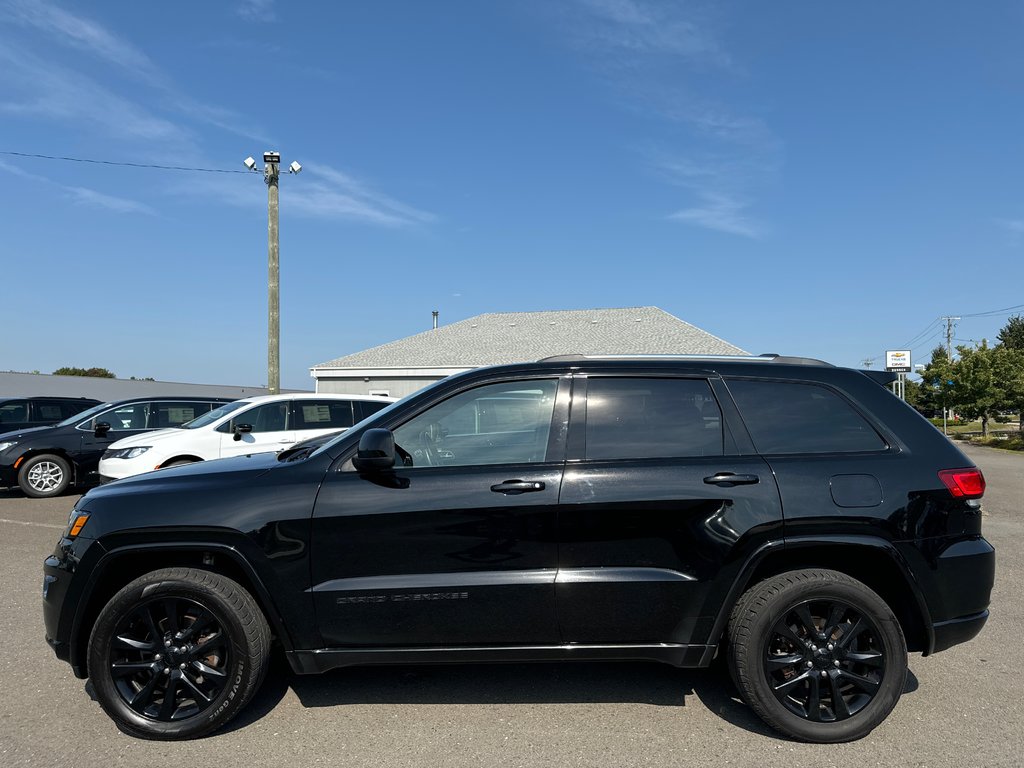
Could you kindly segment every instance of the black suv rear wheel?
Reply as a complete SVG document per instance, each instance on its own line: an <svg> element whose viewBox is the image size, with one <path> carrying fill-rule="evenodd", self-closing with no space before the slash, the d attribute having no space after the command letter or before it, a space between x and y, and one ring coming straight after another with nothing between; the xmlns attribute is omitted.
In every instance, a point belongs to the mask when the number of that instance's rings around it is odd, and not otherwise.
<svg viewBox="0 0 1024 768"><path fill-rule="evenodd" d="M183 568L170 568L152 572L133 581L116 594L102 610L92 630L89 647L88 668L100 705L126 733L142 738L165 740L194 738L219 728L244 707L258 688L266 671L270 634L264 616L250 594L232 579L205 571Z"/></svg>
<svg viewBox="0 0 1024 768"><path fill-rule="evenodd" d="M863 737L883 721L896 704L904 688L907 669L907 650L900 624L886 603L864 584L836 571L804 570L784 573L756 585L741 597L733 611L728 634L730 672L745 701L768 724L791 737L812 742L843 742Z"/></svg>

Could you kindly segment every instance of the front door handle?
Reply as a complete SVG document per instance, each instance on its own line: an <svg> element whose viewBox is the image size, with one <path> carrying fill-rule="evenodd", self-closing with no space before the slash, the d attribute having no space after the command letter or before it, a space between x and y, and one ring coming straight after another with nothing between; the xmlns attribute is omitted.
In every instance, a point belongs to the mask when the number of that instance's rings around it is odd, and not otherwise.
<svg viewBox="0 0 1024 768"><path fill-rule="evenodd" d="M714 475L703 478L703 483L725 486L730 486L748 484L755 484L759 482L759 476L751 474L736 474L728 472L719 472Z"/></svg>
<svg viewBox="0 0 1024 768"><path fill-rule="evenodd" d="M508 480L490 487L491 491L508 495L515 495L528 492L535 492L544 490L545 486L545 482L539 481Z"/></svg>

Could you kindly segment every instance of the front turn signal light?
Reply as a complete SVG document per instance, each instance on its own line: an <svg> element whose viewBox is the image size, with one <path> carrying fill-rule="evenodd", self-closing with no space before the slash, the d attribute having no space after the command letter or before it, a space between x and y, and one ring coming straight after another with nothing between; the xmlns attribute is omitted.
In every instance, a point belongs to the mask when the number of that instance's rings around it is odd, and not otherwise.
<svg viewBox="0 0 1024 768"><path fill-rule="evenodd" d="M79 535L89 518L89 513L81 513L76 516L73 521L69 530L68 535L69 538L74 538Z"/></svg>

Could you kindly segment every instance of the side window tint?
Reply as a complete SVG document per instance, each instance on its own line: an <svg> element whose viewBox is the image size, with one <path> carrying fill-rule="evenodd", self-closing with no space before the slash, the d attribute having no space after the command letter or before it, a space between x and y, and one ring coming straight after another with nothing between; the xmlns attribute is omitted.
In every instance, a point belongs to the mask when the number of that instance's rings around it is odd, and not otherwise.
<svg viewBox="0 0 1024 768"><path fill-rule="evenodd" d="M557 385L556 379L508 382L482 386L456 395L420 414L394 431L396 444L410 456L413 466L464 466L540 462L545 460Z"/></svg>
<svg viewBox="0 0 1024 768"><path fill-rule="evenodd" d="M84 404L72 401L66 401L61 403L62 419L69 419L86 409L93 406L88 403Z"/></svg>
<svg viewBox="0 0 1024 768"><path fill-rule="evenodd" d="M353 405L357 412L356 417L357 423L391 404L387 401L353 401Z"/></svg>
<svg viewBox="0 0 1024 768"><path fill-rule="evenodd" d="M341 429L351 427L353 423L352 401L326 400L322 401L314 400L297 400L293 402L294 426L295 430L332 429Z"/></svg>
<svg viewBox="0 0 1024 768"><path fill-rule="evenodd" d="M33 416L31 421L46 421L55 422L62 419L59 401L37 401L32 404Z"/></svg>
<svg viewBox="0 0 1024 768"><path fill-rule="evenodd" d="M723 454L723 439L721 411L706 380L641 378L591 378L587 384L586 437L586 459L617 459L715 456Z"/></svg>
<svg viewBox="0 0 1024 768"><path fill-rule="evenodd" d="M105 422L110 424L110 432L128 431L146 429L148 424L149 403L134 403L114 408L97 415L93 423Z"/></svg>
<svg viewBox="0 0 1024 768"><path fill-rule="evenodd" d="M152 404L151 423L152 428L166 428L175 427L192 420L209 409L208 403L188 402L161 401Z"/></svg>
<svg viewBox="0 0 1024 768"><path fill-rule="evenodd" d="M825 387L813 384L764 381L732 380L727 382L757 450L764 454L820 453L874 451L886 449L886 444L878 434L844 399Z"/></svg>
<svg viewBox="0 0 1024 768"><path fill-rule="evenodd" d="M233 418L227 431L231 432L237 424L251 424L253 433L283 431L288 429L289 402L283 402L267 403L248 410Z"/></svg>
<svg viewBox="0 0 1024 768"><path fill-rule="evenodd" d="M14 401L0 406L0 424L22 423L28 421L27 406L26 401Z"/></svg>

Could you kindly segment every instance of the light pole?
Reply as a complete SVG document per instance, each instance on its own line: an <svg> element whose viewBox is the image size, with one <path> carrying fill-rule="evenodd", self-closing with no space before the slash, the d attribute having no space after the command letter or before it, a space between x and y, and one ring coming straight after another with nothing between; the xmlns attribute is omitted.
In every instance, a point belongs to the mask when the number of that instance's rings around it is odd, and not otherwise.
<svg viewBox="0 0 1024 768"><path fill-rule="evenodd" d="M272 395L280 392L280 313L279 290L279 191L278 187L280 156L278 152L269 151L264 153L264 180L268 189L268 364L267 387ZM250 171L257 171L256 162L251 156L243 162ZM298 174L303 166L293 160L289 167L289 173Z"/></svg>

